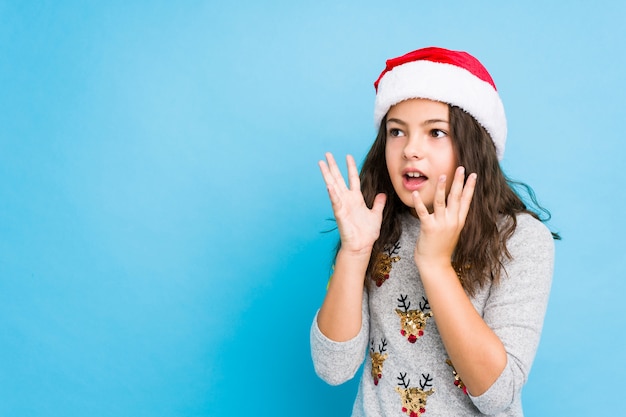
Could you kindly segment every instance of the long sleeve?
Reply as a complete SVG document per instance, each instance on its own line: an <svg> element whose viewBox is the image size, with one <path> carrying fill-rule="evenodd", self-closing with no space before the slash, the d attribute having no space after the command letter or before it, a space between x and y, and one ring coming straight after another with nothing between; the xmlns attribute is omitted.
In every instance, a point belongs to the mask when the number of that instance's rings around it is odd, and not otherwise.
<svg viewBox="0 0 626 417"><path fill-rule="evenodd" d="M554 260L554 242L550 231L540 222L528 215L522 215L517 217L518 223L515 233L508 242L507 246L512 257L510 261L505 262L505 274L499 284L492 285L483 312L483 319L501 340L507 353L507 364L500 376L485 393L477 397L470 397L475 406L484 414L496 414L508 408L515 402L519 402L521 390L527 379L538 346L550 292Z"/></svg>
<svg viewBox="0 0 626 417"><path fill-rule="evenodd" d="M504 273L498 284L489 283L479 289L471 300L475 308L503 343L507 354L507 363L501 374L486 392L476 397L467 395L455 372L440 335L413 257L415 243L419 233L419 222L409 214L402 217L402 234L396 244L386 249L381 261L387 274L383 280L371 282L363 297L362 314L362 326L357 336L347 342L335 342L324 336L318 328L316 316L311 327L310 336L312 357L316 373L329 384L340 384L352 378L365 360L365 364L353 410L352 417L405 415L404 409L432 417L496 415L500 417L522 417L521 390L527 379L539 342L551 286L554 258L554 243L550 232L541 222L526 214L517 216L517 227L507 246L512 258L504 263ZM419 399L420 407L413 410L411 406Z"/></svg>
<svg viewBox="0 0 626 417"><path fill-rule="evenodd" d="M362 324L359 333L351 340L344 342L336 342L326 337L320 330L317 323L317 313L311 326L310 335L311 352L315 370L319 377L331 385L339 385L353 378L362 363L364 359L366 350L369 330L369 313L367 291L364 289L362 309Z"/></svg>

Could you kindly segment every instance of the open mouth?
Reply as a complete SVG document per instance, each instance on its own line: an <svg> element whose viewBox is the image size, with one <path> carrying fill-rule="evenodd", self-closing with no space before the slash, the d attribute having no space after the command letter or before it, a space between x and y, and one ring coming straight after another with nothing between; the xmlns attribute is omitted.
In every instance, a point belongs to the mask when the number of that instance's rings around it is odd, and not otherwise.
<svg viewBox="0 0 626 417"><path fill-rule="evenodd" d="M415 171L416 172L409 172L405 174L405 177L409 178L407 179L412 179L423 178L427 179L427 177L423 174L419 172Z"/></svg>
<svg viewBox="0 0 626 417"><path fill-rule="evenodd" d="M428 177L420 172L416 171L412 171L410 172L406 172L403 176L403 181L406 188L412 191L417 189L424 183L428 180Z"/></svg>

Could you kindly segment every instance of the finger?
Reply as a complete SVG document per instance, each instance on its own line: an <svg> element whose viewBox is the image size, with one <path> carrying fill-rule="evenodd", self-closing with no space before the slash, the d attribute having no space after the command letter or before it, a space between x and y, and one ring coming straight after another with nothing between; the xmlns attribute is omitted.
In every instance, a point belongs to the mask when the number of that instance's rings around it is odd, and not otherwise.
<svg viewBox="0 0 626 417"><path fill-rule="evenodd" d="M446 206L446 175L444 174L439 177L435 193L433 205L433 211L436 216L444 213Z"/></svg>
<svg viewBox="0 0 626 417"><path fill-rule="evenodd" d="M414 191L412 194L413 204L414 202L414 208L418 217L422 222L426 221L429 217L430 214L427 208L424 204L419 193L420 192Z"/></svg>
<svg viewBox="0 0 626 417"><path fill-rule="evenodd" d="M462 193L464 188L465 176L465 171L464 167L460 166L456 169L454 178L447 199L447 207L452 210L458 210L460 204Z"/></svg>
<svg viewBox="0 0 626 417"><path fill-rule="evenodd" d="M346 161L348 169L348 173L349 187L352 190L360 190L360 180L358 170L354 159L351 154L346 156Z"/></svg>
<svg viewBox="0 0 626 417"><path fill-rule="evenodd" d="M342 206L341 199L336 189L335 181L333 177L330 173L329 169L327 165L324 161L319 161L318 165L319 165L323 177L326 184L326 188L334 211L338 210Z"/></svg>
<svg viewBox="0 0 626 417"><path fill-rule="evenodd" d="M335 181L332 175L326 162L324 161L319 161L318 164L324 180L327 186L334 184Z"/></svg>
<svg viewBox="0 0 626 417"><path fill-rule="evenodd" d="M343 188L347 188L342 174L332 154L329 152L325 154L328 162L329 171L334 179L335 184L339 187Z"/></svg>
<svg viewBox="0 0 626 417"><path fill-rule="evenodd" d="M335 214L341 209L342 205L343 205L342 200L338 194L334 185L333 184L329 184L328 186L327 184L327 190L332 207Z"/></svg>
<svg viewBox="0 0 626 417"><path fill-rule="evenodd" d="M386 195L381 193L376 196L374 200L372 208L372 212L382 216L382 214L386 201L387 196Z"/></svg>
<svg viewBox="0 0 626 417"><path fill-rule="evenodd" d="M459 220L464 224L466 218L472 201L474 193L477 180L477 174L472 172L469 176L464 186L460 202L459 213Z"/></svg>

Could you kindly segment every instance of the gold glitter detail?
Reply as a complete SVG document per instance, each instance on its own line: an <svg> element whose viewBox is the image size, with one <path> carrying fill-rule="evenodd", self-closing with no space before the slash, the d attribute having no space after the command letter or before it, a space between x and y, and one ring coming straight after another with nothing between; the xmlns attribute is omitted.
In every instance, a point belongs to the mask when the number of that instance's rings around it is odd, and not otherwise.
<svg viewBox="0 0 626 417"><path fill-rule="evenodd" d="M372 367L371 374L373 378L375 385L378 385L379 380L382 378L383 365L384 361L388 358L388 353L382 354L378 352L371 352L370 354L372 362Z"/></svg>
<svg viewBox="0 0 626 417"><path fill-rule="evenodd" d="M418 310L410 310L405 312L397 308L396 311L401 320L401 334L406 337L409 342L414 343L419 337L423 336L427 321L428 318L432 317L432 312L425 313Z"/></svg>
<svg viewBox="0 0 626 417"><path fill-rule="evenodd" d="M379 380L382 378L383 366L384 361L388 358L388 354L383 352L386 352L387 342L385 338L381 338L381 342L378 346L378 351L375 350L374 344L374 340L372 338L370 345L371 345L370 354L372 365L371 374L375 385L378 385Z"/></svg>
<svg viewBox="0 0 626 417"><path fill-rule="evenodd" d="M455 382L454 381L455 386L456 386L463 391L466 395L468 394L467 389L465 385L459 376L452 363L450 359L446 359L446 364L447 364L452 368Z"/></svg>
<svg viewBox="0 0 626 417"><path fill-rule="evenodd" d="M371 278L375 281L377 286L380 287L389 277L392 268L392 264L400 260L400 256L393 256L393 257L386 253L379 253L376 257L375 265L373 273Z"/></svg>
<svg viewBox="0 0 626 417"><path fill-rule="evenodd" d="M427 397L434 393L434 389L430 389L426 391L416 387L405 388L395 387L395 389L400 395L402 403L402 411L406 414L413 417L418 417L426 412Z"/></svg>

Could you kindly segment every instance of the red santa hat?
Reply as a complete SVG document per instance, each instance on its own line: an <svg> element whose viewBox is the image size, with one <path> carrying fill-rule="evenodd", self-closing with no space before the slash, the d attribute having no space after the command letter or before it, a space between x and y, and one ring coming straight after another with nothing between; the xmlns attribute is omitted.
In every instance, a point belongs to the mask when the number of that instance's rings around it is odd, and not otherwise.
<svg viewBox="0 0 626 417"><path fill-rule="evenodd" d="M399 57L387 60L386 67L374 84L376 95L374 116L377 129L391 106L402 101L413 98L423 98L443 102L459 107L474 117L489 133L495 145L498 158L503 159L507 130L507 124L503 105L493 80L486 69L476 58L465 52L448 50L436 47L428 47L411 52Z"/></svg>

